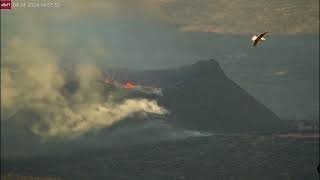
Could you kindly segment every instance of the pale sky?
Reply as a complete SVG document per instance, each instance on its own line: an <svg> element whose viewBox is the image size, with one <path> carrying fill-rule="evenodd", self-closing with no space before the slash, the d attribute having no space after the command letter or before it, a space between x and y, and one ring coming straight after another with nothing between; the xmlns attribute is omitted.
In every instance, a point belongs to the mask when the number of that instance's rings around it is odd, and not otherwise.
<svg viewBox="0 0 320 180"><path fill-rule="evenodd" d="M11 40L18 38L28 41L40 41L45 46L52 50L63 59L85 59L90 57L91 61L102 59L110 64L131 67L131 61L135 65L140 65L133 68L150 68L165 67L169 64L176 66L198 60L197 58L208 58L200 52L207 48L214 50L212 46L228 43L224 39L211 41L217 45L210 45L206 47L195 47L196 45L206 43L202 38L194 37L192 33L211 35L237 35L249 38L253 34L268 31L273 35L319 35L319 0L236 0L231 1L227 0L57 0L53 2L61 2L61 8L16 8L10 11L1 11L2 45L3 49ZM17 0L14 2L33 2L30 0ZM228 47L236 46L229 43ZM241 48L245 44L237 46Z"/></svg>

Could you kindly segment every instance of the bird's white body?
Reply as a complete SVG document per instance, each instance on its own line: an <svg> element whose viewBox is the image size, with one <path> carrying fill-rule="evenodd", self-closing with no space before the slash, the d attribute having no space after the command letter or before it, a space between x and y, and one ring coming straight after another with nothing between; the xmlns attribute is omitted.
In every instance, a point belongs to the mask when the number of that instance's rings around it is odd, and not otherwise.
<svg viewBox="0 0 320 180"><path fill-rule="evenodd" d="M258 36L256 35L255 34L252 38L252 41L255 41L256 40ZM260 40L266 40L263 36Z"/></svg>

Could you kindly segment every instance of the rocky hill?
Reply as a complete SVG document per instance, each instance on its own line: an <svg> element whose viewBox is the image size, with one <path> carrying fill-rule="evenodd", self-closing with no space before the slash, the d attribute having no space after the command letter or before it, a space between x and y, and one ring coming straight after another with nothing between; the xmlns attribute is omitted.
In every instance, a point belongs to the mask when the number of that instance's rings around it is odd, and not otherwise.
<svg viewBox="0 0 320 180"><path fill-rule="evenodd" d="M200 61L194 64L175 69L152 71L137 71L131 72L128 70L119 72L119 79L123 81L132 81L136 83L143 83L146 85L160 87L163 89L163 96L157 98L161 104L169 109L171 113L169 117L169 121L185 128L210 131L228 132L251 131L263 131L278 130L286 127L285 123L278 118L274 113L265 106L259 102L234 82L228 78L219 65L216 60L208 60L204 61Z"/></svg>

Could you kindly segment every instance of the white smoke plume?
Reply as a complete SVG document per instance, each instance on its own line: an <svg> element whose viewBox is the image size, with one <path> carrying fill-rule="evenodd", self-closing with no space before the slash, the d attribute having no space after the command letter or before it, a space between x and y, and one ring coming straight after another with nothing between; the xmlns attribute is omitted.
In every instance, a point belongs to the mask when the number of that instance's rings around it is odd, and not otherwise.
<svg viewBox="0 0 320 180"><path fill-rule="evenodd" d="M100 75L101 71L92 64L80 64L75 67L72 75L79 83L78 90L73 94L68 96L63 93L64 86L70 77L59 66L60 59L40 42L32 40L27 40L19 38L12 39L4 50L4 55L1 64L1 105L2 121L10 121L10 114L25 110L37 115L38 119L19 119L19 121L30 121L32 132L46 139L53 138L72 138L80 136L91 131L105 128L110 126L117 122L134 115L162 114L166 114L167 110L159 106L156 101L145 99L124 99L121 101L116 101L110 95L106 96L94 83Z"/></svg>
<svg viewBox="0 0 320 180"><path fill-rule="evenodd" d="M136 89L141 92L148 94L155 94L153 95L163 96L162 89L160 88L150 87L139 85L137 85L135 89Z"/></svg>
<svg viewBox="0 0 320 180"><path fill-rule="evenodd" d="M167 112L163 107L159 107L155 101L150 101L146 99L129 99L121 103L116 103L108 101L101 103L89 104L91 103L85 104L75 105L71 107L65 107L64 109L60 109L59 108L57 112L53 112L54 116L43 116L47 118L41 123L49 124L49 128L42 130L41 124L39 123L34 126L32 130L37 134L41 135L45 137L75 137L79 135L83 134L92 130L98 130L110 126L114 123L119 121L135 113L141 113L145 114L148 113L159 114L163 114Z"/></svg>

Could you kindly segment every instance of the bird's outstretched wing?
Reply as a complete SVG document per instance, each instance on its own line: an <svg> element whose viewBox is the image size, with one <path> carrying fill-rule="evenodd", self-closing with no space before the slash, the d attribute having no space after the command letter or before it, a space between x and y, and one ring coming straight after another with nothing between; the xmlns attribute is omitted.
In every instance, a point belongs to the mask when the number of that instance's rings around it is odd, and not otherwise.
<svg viewBox="0 0 320 180"><path fill-rule="evenodd" d="M262 37L264 36L269 32L265 32L260 34L259 34L255 39L252 45L253 45L254 48L260 40L264 40L266 39Z"/></svg>

